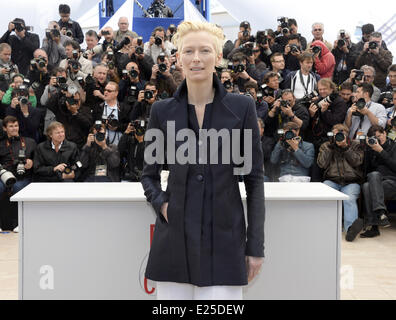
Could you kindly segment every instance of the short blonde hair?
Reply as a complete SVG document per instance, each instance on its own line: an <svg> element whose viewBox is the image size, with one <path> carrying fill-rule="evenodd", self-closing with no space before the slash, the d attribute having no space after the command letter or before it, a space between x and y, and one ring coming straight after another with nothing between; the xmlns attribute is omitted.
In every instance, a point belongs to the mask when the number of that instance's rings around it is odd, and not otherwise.
<svg viewBox="0 0 396 320"><path fill-rule="evenodd" d="M178 50L179 53L182 48L182 43L185 36L191 32L195 32L204 31L212 35L215 41L215 50L217 54L222 53L224 41L225 37L222 29L212 23L207 22L195 21L184 21L178 26L176 34L172 37L172 41L175 46Z"/></svg>
<svg viewBox="0 0 396 320"><path fill-rule="evenodd" d="M52 132L56 129L60 127L64 129L65 129L63 124L59 122L55 121L52 121L48 126L45 133L48 139L51 139Z"/></svg>

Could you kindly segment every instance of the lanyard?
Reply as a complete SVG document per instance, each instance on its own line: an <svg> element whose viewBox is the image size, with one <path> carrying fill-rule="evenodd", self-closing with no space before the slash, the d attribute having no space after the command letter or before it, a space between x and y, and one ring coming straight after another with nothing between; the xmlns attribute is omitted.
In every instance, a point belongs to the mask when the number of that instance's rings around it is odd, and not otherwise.
<svg viewBox="0 0 396 320"><path fill-rule="evenodd" d="M305 95L309 94L308 93L308 91L310 80L310 74L308 75L307 84L305 85L301 70L299 71L300 81L303 86L305 91Z"/></svg>
<svg viewBox="0 0 396 320"><path fill-rule="evenodd" d="M12 164L14 164L15 160L13 153L12 146L8 138L6 142L6 147L7 147L10 154L12 160ZM21 149L27 150L26 149L26 145L25 141L23 137L20 137Z"/></svg>

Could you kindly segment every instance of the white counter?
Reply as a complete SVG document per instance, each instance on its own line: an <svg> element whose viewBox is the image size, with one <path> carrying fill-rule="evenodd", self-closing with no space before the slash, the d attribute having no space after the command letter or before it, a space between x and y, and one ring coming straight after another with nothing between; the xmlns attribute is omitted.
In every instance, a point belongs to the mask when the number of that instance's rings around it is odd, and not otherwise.
<svg viewBox="0 0 396 320"><path fill-rule="evenodd" d="M155 284L143 278L155 220L155 213L147 201L140 183L32 183L10 199L19 202L20 247L19 254L19 299L155 299ZM244 298L249 299L339 299L339 283L342 200L347 200L347 196L320 183L266 183L265 262L260 276L244 289ZM240 183L240 189L244 201L245 197L244 184Z"/></svg>

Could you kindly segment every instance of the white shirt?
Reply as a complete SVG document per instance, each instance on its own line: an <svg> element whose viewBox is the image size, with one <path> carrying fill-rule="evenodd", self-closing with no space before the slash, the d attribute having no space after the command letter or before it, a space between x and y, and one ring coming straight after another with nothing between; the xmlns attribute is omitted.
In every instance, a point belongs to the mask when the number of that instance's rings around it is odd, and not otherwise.
<svg viewBox="0 0 396 320"><path fill-rule="evenodd" d="M115 117L113 118L119 120L118 110L118 106L117 102L113 107L109 105L105 102L103 113L103 118L109 117L111 113ZM118 143L121 137L121 132L116 131L106 130L106 138L109 144L113 144L118 145Z"/></svg>
<svg viewBox="0 0 396 320"><path fill-rule="evenodd" d="M310 93L315 90L316 79L310 74L308 75L303 75L300 70L296 73L295 77L296 77L295 81L294 88L292 88L294 94L296 98L296 99L300 99L304 97L305 95ZM304 84L302 83L301 82L300 73L301 73ZM307 92L305 89L306 86L307 90ZM292 81L293 83L293 78ZM305 83L305 87L304 86Z"/></svg>

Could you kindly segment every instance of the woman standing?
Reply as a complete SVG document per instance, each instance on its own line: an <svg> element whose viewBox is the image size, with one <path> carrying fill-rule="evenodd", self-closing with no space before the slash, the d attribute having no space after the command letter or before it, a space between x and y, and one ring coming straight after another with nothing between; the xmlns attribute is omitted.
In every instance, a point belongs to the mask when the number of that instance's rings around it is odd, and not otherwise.
<svg viewBox="0 0 396 320"><path fill-rule="evenodd" d="M198 22L182 22L172 40L178 49L177 57L182 67L186 78L173 97L156 103L152 106L148 130L146 134L146 152L151 144L148 137L151 129L160 130L166 138L170 127L174 125L176 134L181 130L189 129L196 138L194 160L186 164L181 161L169 161L172 150L176 151L183 148L183 141L167 140L164 146L169 174L167 192L161 191L160 176L163 163L148 164L147 158L153 155L145 154L145 165L141 181L148 201L151 203L157 215L156 225L146 272L146 278L157 281L157 299L242 299L242 286L247 284L257 274L263 262L264 250L264 181L263 158L254 100L248 97L227 93L219 79L214 75L215 67L221 62L222 54L223 32L213 24ZM247 212L248 226L246 231L244 212L238 184L238 175L234 174L237 164L224 161L223 151L231 153L226 147L224 139L218 140L218 145L214 148L215 143L204 143L201 133L204 129L230 132L234 129L238 129L241 136L248 132L252 134L249 143L243 145L244 152L251 151L250 164L252 169L243 176L247 194ZM207 159L200 158L202 145L208 146ZM222 155L222 161L215 165L212 160L214 154Z"/></svg>

